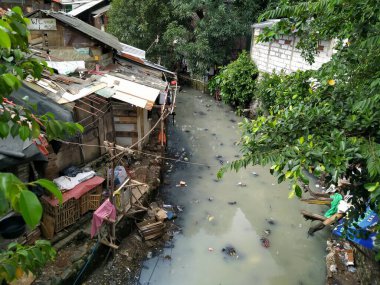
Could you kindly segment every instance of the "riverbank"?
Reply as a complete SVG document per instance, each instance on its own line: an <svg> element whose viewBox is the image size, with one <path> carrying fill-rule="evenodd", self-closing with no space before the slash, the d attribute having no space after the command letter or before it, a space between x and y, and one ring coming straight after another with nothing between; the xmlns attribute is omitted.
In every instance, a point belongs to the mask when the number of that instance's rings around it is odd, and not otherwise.
<svg viewBox="0 0 380 285"><path fill-rule="evenodd" d="M179 205L182 210L174 221L166 222L168 231L161 239L144 242L136 229L134 220L126 219L118 236L120 240L119 249L108 254L108 248L99 249L94 263L90 264L83 275L83 284L154 284L158 285L229 284L329 284L326 280L326 241L330 235L327 230L319 232L313 237L307 238L307 232L310 222L306 222L299 213L301 209L322 212L326 209L313 205L305 205L295 199L287 200L288 190L287 185L279 185L266 168L250 167L239 172L228 172L222 180L216 180L216 173L223 164L239 157L239 149L236 143L240 135L237 124L241 118L236 117L233 110L209 96L185 87L179 99L175 124L168 127L168 148L165 156L173 159L163 161L161 185L153 195L160 204ZM145 169L144 173L149 170L148 162L135 164L136 168ZM82 262L77 263L76 276L80 273L86 258L82 258ZM365 264L364 258L358 265L357 276L363 280L359 264ZM345 284L344 279L334 280L335 284ZM87 245L89 255L95 244ZM178 187L181 181L185 182L186 186ZM366 269L371 278L376 276ZM60 284L74 284L75 279L71 279L70 283ZM137 222L145 217L137 216ZM73 254L72 260L79 255ZM68 247L67 252L74 252Z"/></svg>
<svg viewBox="0 0 380 285"><path fill-rule="evenodd" d="M78 222L58 233L51 241L53 246L57 252L56 258L53 262L49 262L37 276L32 284L52 284L56 285L61 284L81 284L85 276L95 268L102 265L102 261L107 253L109 248L99 244L96 239L91 239L90 235L91 227L92 211L81 218ZM128 162L129 166L128 172L131 178L147 184L150 190L142 199L142 203L146 203L155 196L155 192L161 182L162 152L162 148L157 143L157 136L153 134L151 140L144 150L144 154L137 152L130 157ZM133 232L135 225L133 221L125 218L118 224L117 231L117 237L119 241L122 240ZM105 177L105 162L108 158L105 156L85 166L92 168L100 175Z"/></svg>

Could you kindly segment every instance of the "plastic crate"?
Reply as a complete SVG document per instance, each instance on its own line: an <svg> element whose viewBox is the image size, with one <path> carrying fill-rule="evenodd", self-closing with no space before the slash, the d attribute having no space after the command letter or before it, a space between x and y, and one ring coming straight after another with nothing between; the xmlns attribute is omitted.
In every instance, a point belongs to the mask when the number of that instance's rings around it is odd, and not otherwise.
<svg viewBox="0 0 380 285"><path fill-rule="evenodd" d="M101 200L102 196L102 189L103 191L102 185L98 185L98 186L88 192L80 198L80 212L82 216L84 214L91 210L96 210L100 205Z"/></svg>
<svg viewBox="0 0 380 285"><path fill-rule="evenodd" d="M68 226L74 224L80 217L80 209L79 200L71 199L68 200L61 205L53 206L43 199L41 199L42 205L43 205L44 215L47 215L53 218L55 223L54 228L54 232L56 233Z"/></svg>

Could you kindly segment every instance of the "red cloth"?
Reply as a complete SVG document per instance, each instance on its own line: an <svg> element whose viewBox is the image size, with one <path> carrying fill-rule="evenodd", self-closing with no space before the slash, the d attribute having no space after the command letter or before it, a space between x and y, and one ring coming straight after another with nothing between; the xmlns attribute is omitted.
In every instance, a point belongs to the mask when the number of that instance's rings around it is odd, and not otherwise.
<svg viewBox="0 0 380 285"><path fill-rule="evenodd" d="M101 184L102 184L105 179L101 177L97 176L95 176L79 184L72 189L67 191L63 194L63 203L72 198L78 199L85 194L97 186ZM58 199L54 198L54 199L51 198L46 196L42 196L42 200L43 199L53 206L57 206L59 203Z"/></svg>
<svg viewBox="0 0 380 285"><path fill-rule="evenodd" d="M116 218L116 209L114 205L108 199L103 202L103 203L93 214L91 229L91 238L93 238L99 230L102 224L104 219L107 218L111 220L115 220Z"/></svg>

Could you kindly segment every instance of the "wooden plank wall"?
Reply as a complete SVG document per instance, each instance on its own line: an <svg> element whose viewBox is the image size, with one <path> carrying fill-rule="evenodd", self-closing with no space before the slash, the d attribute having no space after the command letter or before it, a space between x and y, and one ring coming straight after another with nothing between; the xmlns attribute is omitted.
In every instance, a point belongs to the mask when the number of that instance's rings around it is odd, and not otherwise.
<svg viewBox="0 0 380 285"><path fill-rule="evenodd" d="M82 146L66 144L62 144L61 148L57 154L54 153L50 147L48 164L45 170L45 175L48 178L53 179L57 177L58 173L69 166L74 165L78 166L89 162L98 158L106 152L106 150L98 146L103 146L104 140L113 141L115 140L113 129L112 115L111 108L101 108L107 111L102 114L93 109L89 106L80 102L76 102L76 106L95 114L92 115L82 110L75 108L74 116L76 121L81 123L86 129L78 139L73 141L88 145L95 145L93 146ZM89 102L90 106L95 104L93 102Z"/></svg>
<svg viewBox="0 0 380 285"><path fill-rule="evenodd" d="M116 140L116 143L123 146L129 146L137 142L139 137L138 120L138 108L134 107L128 103L124 103L113 101L112 105L114 120L114 124Z"/></svg>
<svg viewBox="0 0 380 285"><path fill-rule="evenodd" d="M38 38L42 38L43 40L42 46L45 48L58 48L73 47L77 48L86 47L92 47L96 45L95 41L89 37L78 31L68 26L62 25L64 24L57 20L56 22L57 30L49 31L35 30L31 31L31 36L30 34L31 41Z"/></svg>

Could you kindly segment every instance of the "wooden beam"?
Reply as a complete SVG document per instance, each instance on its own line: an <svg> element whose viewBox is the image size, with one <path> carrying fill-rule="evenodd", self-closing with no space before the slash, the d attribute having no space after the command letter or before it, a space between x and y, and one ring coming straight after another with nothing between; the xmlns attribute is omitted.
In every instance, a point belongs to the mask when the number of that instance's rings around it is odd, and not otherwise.
<svg viewBox="0 0 380 285"><path fill-rule="evenodd" d="M110 247L114 249L118 249L120 247L116 245L117 244L112 243L105 239L102 239L100 242L105 245Z"/></svg>
<svg viewBox="0 0 380 285"><path fill-rule="evenodd" d="M335 223L335 222L340 220L344 215L343 213L337 213L335 214L329 218L328 218L324 221L323 222L323 223L325 226L328 225Z"/></svg>
<svg viewBox="0 0 380 285"><path fill-rule="evenodd" d="M119 116L115 116L115 124L137 124L137 117L126 117L128 116L123 117Z"/></svg>
<svg viewBox="0 0 380 285"><path fill-rule="evenodd" d="M316 220L325 221L327 218L321 215L312 213L305 210L301 210L301 213L304 217L306 219Z"/></svg>
<svg viewBox="0 0 380 285"><path fill-rule="evenodd" d="M135 131L116 131L116 137L133 137L131 138L136 137L134 138L139 137L139 133Z"/></svg>
<svg viewBox="0 0 380 285"><path fill-rule="evenodd" d="M327 205L330 205L332 200L333 199L327 198L323 198L325 199L320 198L318 199L310 198L306 198L308 199L301 199L302 202L305 202L309 204Z"/></svg>
<svg viewBox="0 0 380 285"><path fill-rule="evenodd" d="M86 102L81 99L79 99L77 100L84 104L90 107L91 108L92 108L101 113L104 114L104 111L101 110Z"/></svg>
<svg viewBox="0 0 380 285"><path fill-rule="evenodd" d="M87 110L77 106L78 105L74 105L74 108L81 110L92 115L95 115L93 113Z"/></svg>

